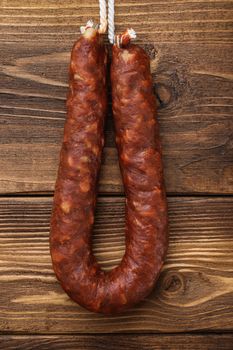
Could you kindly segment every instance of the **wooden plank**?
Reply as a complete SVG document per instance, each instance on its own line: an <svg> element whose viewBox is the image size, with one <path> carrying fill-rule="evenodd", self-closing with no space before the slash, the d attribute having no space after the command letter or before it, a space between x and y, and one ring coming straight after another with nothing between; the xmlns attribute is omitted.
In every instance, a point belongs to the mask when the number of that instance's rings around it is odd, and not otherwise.
<svg viewBox="0 0 233 350"><path fill-rule="evenodd" d="M139 40L143 42L153 42L156 37L156 42L232 42L232 1L188 0L190 1L179 0L165 1L167 0L151 1L144 1L133 0L129 1L116 1L115 10L115 23L118 32L124 30L126 26L133 27L139 35ZM1 40L6 41L36 41L40 40L53 41L69 40L79 32L79 26L92 17L97 23L99 20L99 12L98 1L89 0L84 3L73 0L67 1L53 1L49 0L37 1L33 1L29 0L22 3L16 0L2 1L1 10L1 23L0 28Z"/></svg>
<svg viewBox="0 0 233 350"><path fill-rule="evenodd" d="M131 0L116 3L116 27L118 32L127 26L133 26L138 33L138 42L146 44L152 59L152 66L158 99L165 168L167 190L171 193L233 193L233 159L231 138L232 122L232 90L232 1L173 0L168 2L164 0L143 2ZM0 139L0 193L23 192L53 191L65 114L65 98L67 91L67 71L70 47L78 35L80 25L90 18L98 20L98 2L89 0L83 4L74 0L64 1L60 0L24 1L10 0L0 3L0 22L1 42L0 72L1 82L0 95L1 99L0 114L1 118ZM100 192L120 193L123 191L117 160L111 117L109 117L106 130L107 137L100 180Z"/></svg>
<svg viewBox="0 0 233 350"><path fill-rule="evenodd" d="M166 185L168 193L233 193L233 156L232 143L233 115L232 45L228 44L219 45L192 43L157 43L144 45L152 59L151 64L159 107L159 118L164 157ZM41 39L36 44L30 41L23 44L16 42L5 42L0 45L0 74L1 80L0 97L1 101L0 110L1 121L0 136L0 193L21 192L53 191L58 164L58 160L65 116L65 98L67 91L67 73L71 40L48 43ZM123 190L119 171L117 154L114 143L114 135L111 116L109 116L106 128L106 142L100 179L100 192L122 193ZM35 9L39 14L40 9ZM77 35L73 35L73 41Z"/></svg>
<svg viewBox="0 0 233 350"><path fill-rule="evenodd" d="M232 334L228 334L218 335L214 334L208 335L151 335L122 335L112 335L64 336L21 336L17 335L3 336L0 337L0 342L5 349L11 350L20 349L29 350L33 349L48 350L65 350L75 349L84 350L118 350L124 348L128 350L188 350L232 350L232 346L233 338Z"/></svg>
<svg viewBox="0 0 233 350"><path fill-rule="evenodd" d="M152 294L143 303L124 314L114 317L108 317L88 312L72 302L62 290L55 278L50 262L48 236L51 205L51 198L29 198L1 198L0 203L0 297L0 328L2 332L53 333L102 333L125 332L160 332L164 333L197 331L229 331L233 329L233 274L232 270L233 252L233 238L232 234L233 218L233 198L196 198L182 197L169 199L170 236L170 245L167 259L157 286ZM109 269L118 264L124 252L124 198L99 198L93 241L94 251L103 269Z"/></svg>

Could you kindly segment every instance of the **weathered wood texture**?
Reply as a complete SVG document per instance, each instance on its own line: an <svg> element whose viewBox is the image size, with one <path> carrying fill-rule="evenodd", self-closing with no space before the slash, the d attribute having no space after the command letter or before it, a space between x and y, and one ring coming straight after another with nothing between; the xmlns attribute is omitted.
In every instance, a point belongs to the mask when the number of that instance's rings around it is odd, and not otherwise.
<svg viewBox="0 0 233 350"><path fill-rule="evenodd" d="M8 350L22 349L27 350L35 349L44 350L69 350L73 349L84 350L118 350L122 349L133 350L196 350L232 350L233 337L231 334L217 335L185 335L171 335L106 335L70 336L4 336L0 337L0 343Z"/></svg>
<svg viewBox="0 0 233 350"><path fill-rule="evenodd" d="M120 32L127 26L135 28L139 35L138 39L142 42L150 41L165 42L208 42L212 43L219 42L232 42L232 1L227 0L223 1L197 0L169 0L171 1L161 0L157 1L151 0L144 1L132 0L125 1L115 1L115 22L117 31ZM18 0L1 1L1 40L6 41L10 40L15 41L20 41L24 43L29 40L38 42L38 40L55 41L72 40L79 32L79 26L91 18L98 22L99 20L99 11L98 0L86 0L85 3L81 1L71 0L64 1L62 0L24 0L23 4Z"/></svg>
<svg viewBox="0 0 233 350"><path fill-rule="evenodd" d="M151 55L155 88L158 99L167 191L171 193L233 193L233 153L232 149L233 103L232 57L233 53L232 35L233 1L153 1L139 2L135 1L116 1L116 26L119 31L129 25L134 27L138 33L138 41L143 44ZM84 23L90 17L98 20L98 1L78 2L74 0L66 1L24 1L10 0L1 2L0 7L0 76L1 80L0 95L1 102L0 107L1 124L0 133L0 193L35 191L53 191L65 116L65 99L67 91L67 76L70 47L79 34L79 25ZM111 117L109 116L106 131L107 138L100 181L100 191L104 192L121 193L122 189L115 146Z"/></svg>
<svg viewBox="0 0 233 350"><path fill-rule="evenodd" d="M144 302L130 311L117 317L108 317L87 312L69 299L57 282L51 267L48 242L49 220L51 208L51 198L23 198L1 199L0 204L0 324L0 330L9 332L46 333L70 333L149 332L176 332L201 330L228 331L233 330L233 274L232 270L233 252L233 238L232 234L233 218L233 198L170 198L169 203L170 231L170 245L166 263L157 286L151 296ZM103 268L109 269L118 264L124 252L124 203L122 198L101 198L98 204L94 237L94 251Z"/></svg>
<svg viewBox="0 0 233 350"><path fill-rule="evenodd" d="M26 334L0 336L0 348L9 349L127 349L205 350L232 349L232 334L189 335L150 334L118 334L122 332L145 333L159 333L201 331L212 332L232 331L233 295L233 198L181 197L169 198L170 242L168 257L156 289L147 300L127 313L116 317L106 317L89 313L71 301L59 286L51 267L48 239L51 198L0 198L0 332ZM167 192L177 194L233 194L233 153L232 149L233 109L233 1L176 0L116 1L116 28L119 33L127 26L133 27L138 33L137 42L144 46L150 55L158 107L164 158ZM65 100L67 92L68 65L71 46L79 34L79 27L91 17L98 22L98 0L79 1L75 0L0 0L0 194L19 192L33 192L48 193L53 191L65 117ZM99 199L94 234L94 251L103 268L109 269L118 264L124 252L124 209L123 198L110 197ZM114 140L112 117L110 111L106 127L106 142L100 180L100 192L109 194L123 192ZM83 335L55 335L55 333L82 333ZM44 334L32 337L33 333ZM100 333L119 333L109 335Z"/></svg>

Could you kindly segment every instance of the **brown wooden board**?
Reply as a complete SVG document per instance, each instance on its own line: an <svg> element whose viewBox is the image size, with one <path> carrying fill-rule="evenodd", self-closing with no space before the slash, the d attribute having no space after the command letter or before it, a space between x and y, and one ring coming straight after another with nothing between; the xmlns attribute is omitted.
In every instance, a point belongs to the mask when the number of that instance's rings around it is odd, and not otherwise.
<svg viewBox="0 0 233 350"><path fill-rule="evenodd" d="M208 0L191 0L187 1L183 0L148 0L144 1L134 0L121 1L115 0L115 24L118 33L122 31L127 27L133 27L137 32L141 42L151 41L164 42L200 42L221 43L232 42L232 1L227 0L223 1L216 0L212 1ZM1 1L1 40L6 41L10 40L15 41L19 41L24 43L29 40L37 43L41 40L45 40L49 42L56 40L58 41L71 40L79 33L79 26L91 18L98 22L99 20L99 6L97 0L86 0L85 2L73 0L68 0L64 2L63 0L26 0L22 3L17 0Z"/></svg>
<svg viewBox="0 0 233 350"><path fill-rule="evenodd" d="M51 194L54 188L66 111L65 102L68 85L68 66L71 47L79 35L79 27L89 19L99 20L98 0L23 0L7 0L0 3L0 195L11 194L8 198L0 197L0 349L113 349L222 350L232 350L233 310L233 197L223 196L233 194L233 153L232 149L233 111L233 0L203 0L139 0L115 1L115 21L117 33L132 26L138 34L136 41L146 49L150 56L160 125L167 192L178 196L169 198L170 244L167 260L156 288L147 300L123 315L108 317L89 313L71 301L60 287L53 273L49 253L49 221L52 197L29 197L29 193ZM110 269L118 264L124 252L124 209L123 188L119 171L111 111L111 101L109 101L109 113L106 125L106 140L102 164L99 191L107 197L99 198L93 239L94 251L103 269ZM23 197L13 197L17 193Z"/></svg>
<svg viewBox="0 0 233 350"><path fill-rule="evenodd" d="M167 259L157 286L151 295L142 303L125 314L114 317L108 317L91 313L83 309L70 300L57 282L51 267L48 238L51 207L51 198L2 198L0 202L0 310L0 329L5 332L48 333L103 333L126 332L160 332L164 333L197 331L229 331L233 329L233 275L232 271L233 251L233 198L204 198L181 197L169 199L170 234L170 245ZM95 253L103 268L109 269L118 264L124 252L124 202L122 198L100 198L98 203L93 243Z"/></svg>
<svg viewBox="0 0 233 350"><path fill-rule="evenodd" d="M11 350L20 349L29 350L33 349L46 350L65 350L63 349L69 350L73 349L80 350L118 350L122 349L133 350L188 350L232 350L232 346L233 338L232 334L216 335L217 334L205 335L150 335L145 335L89 335L85 336L81 335L75 336L22 336L17 335L0 337L0 343L6 349Z"/></svg>
<svg viewBox="0 0 233 350"><path fill-rule="evenodd" d="M137 42L142 43L151 56L151 63L159 109L159 118L164 157L166 185L168 193L233 193L233 153L232 149L233 109L232 57L233 53L232 1L151 1L141 2L132 0L121 2L116 0L116 27L119 32L127 26L133 26L138 33ZM11 0L0 3L0 76L1 80L0 95L0 114L1 118L0 139L0 193L25 192L53 192L57 168L65 115L69 54L72 45L79 35L79 26L89 18L98 19L98 1L78 2L74 0L66 1L23 1ZM106 128L106 143L100 180L100 192L105 193L119 193L123 191L115 146L111 116L109 116Z"/></svg>

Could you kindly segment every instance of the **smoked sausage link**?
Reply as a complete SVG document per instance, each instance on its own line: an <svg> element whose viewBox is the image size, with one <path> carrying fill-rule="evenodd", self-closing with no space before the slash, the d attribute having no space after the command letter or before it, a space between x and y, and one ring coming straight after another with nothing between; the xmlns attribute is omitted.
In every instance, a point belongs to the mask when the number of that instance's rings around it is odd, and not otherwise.
<svg viewBox="0 0 233 350"><path fill-rule="evenodd" d="M50 247L54 270L63 288L72 299L89 310L106 314L113 314L121 312L145 298L152 290L160 272L164 260L167 247L167 207L162 173L161 150L158 135L158 126L155 117L155 100L152 90L152 81L150 73L149 59L141 48L131 45L123 49L114 46L111 73L114 117L119 158L126 196L126 251L119 266L108 272L102 271L93 254L91 246L91 237L96 199L96 187L103 145L103 134L107 103L106 90L106 53L97 31L90 27L73 47L71 58L70 75L70 90L67 102L68 115L65 126L63 143L60 158L60 163L55 191L53 211L51 221Z"/></svg>
<svg viewBox="0 0 233 350"><path fill-rule="evenodd" d="M123 266L127 266L124 279L126 294L126 300L135 303L146 297L152 291L164 261L168 245L168 224L166 195L163 177L163 171L158 123L156 117L156 102L153 90L153 84L150 69L150 59L144 50L136 45L130 44L120 49L117 45L113 46L111 73L112 94L113 112L117 145L120 165L126 197L126 251L123 261Z"/></svg>

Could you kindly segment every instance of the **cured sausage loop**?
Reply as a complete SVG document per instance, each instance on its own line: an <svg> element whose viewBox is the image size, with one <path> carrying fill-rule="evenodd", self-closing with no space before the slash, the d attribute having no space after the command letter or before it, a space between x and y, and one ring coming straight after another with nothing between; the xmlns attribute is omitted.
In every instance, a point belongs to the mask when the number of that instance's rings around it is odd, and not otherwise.
<svg viewBox="0 0 233 350"><path fill-rule="evenodd" d="M119 159L126 196L126 251L119 266L108 272L101 270L92 251L91 244L91 237L96 199L96 188L104 139L104 124L107 103L106 82L106 64L107 58L104 46L97 31L93 28L88 28L74 46L71 54L70 77L70 89L67 101L67 119L65 125L63 143L60 156L60 163L56 185L51 223L50 246L54 270L63 288L72 299L89 310L106 314L114 314L124 311L140 301L150 293L154 286L162 266L167 248L167 210L162 171L161 150L158 134L158 125L156 119L155 98L153 94L149 59L144 50L137 46L129 44L123 49L114 45L111 71L113 111Z"/></svg>

